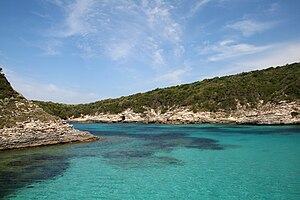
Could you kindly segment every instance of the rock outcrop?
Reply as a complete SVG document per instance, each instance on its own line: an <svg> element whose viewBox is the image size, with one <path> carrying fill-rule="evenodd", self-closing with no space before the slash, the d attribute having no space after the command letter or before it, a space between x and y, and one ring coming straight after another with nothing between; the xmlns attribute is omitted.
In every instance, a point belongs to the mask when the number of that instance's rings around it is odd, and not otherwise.
<svg viewBox="0 0 300 200"><path fill-rule="evenodd" d="M95 122L114 123L122 122L125 123L153 123L176 124L199 123L225 123L248 124L273 125L286 124L300 124L300 101L290 102L284 102L284 101L277 104L269 104L271 103L263 104L262 102L255 108L251 109L240 106L235 110L230 112L221 111L215 112L193 112L187 108L178 108L162 113L161 110L148 109L143 113L136 113L129 109L118 114L111 114L103 113L92 115L83 115L78 118L70 118L69 121L83 123Z"/></svg>
<svg viewBox="0 0 300 200"><path fill-rule="evenodd" d="M41 108L13 90L3 73L0 72L0 150L12 149L55 144L74 142L83 142L97 140L98 138L91 134L83 131L76 130L69 124L58 118L47 113Z"/></svg>
<svg viewBox="0 0 300 200"><path fill-rule="evenodd" d="M87 142L97 140L97 137L94 136L87 132L76 130L70 125L60 120L43 122L38 120L39 121L35 121L31 120L33 121L18 122L16 126L8 128L4 128L0 129L0 150L20 148L29 147L59 144L77 142Z"/></svg>
<svg viewBox="0 0 300 200"><path fill-rule="evenodd" d="M11 97L0 101L0 150L20 148L48 145L59 144L73 142L84 142L97 140L98 138L89 133L77 130L74 129L71 125L56 117L50 115L34 104L22 97L22 98Z"/></svg>

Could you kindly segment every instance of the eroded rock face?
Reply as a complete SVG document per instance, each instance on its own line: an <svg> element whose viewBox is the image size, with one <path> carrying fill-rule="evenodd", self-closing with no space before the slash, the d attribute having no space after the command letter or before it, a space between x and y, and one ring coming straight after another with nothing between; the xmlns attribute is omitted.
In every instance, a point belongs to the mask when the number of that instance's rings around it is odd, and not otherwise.
<svg viewBox="0 0 300 200"><path fill-rule="evenodd" d="M0 91L0 94L10 94L6 96L8 97L0 98L0 150L20 148L37 146L73 142L81 142L97 140L98 138L89 133L76 130L70 125L56 117L47 113L41 108L25 98L13 90L2 74L0 74L2 77L1 81L6 83L6 89Z"/></svg>
<svg viewBox="0 0 300 200"><path fill-rule="evenodd" d="M69 121L85 123L88 122L96 122L115 123L119 122L132 123L162 123L173 124L196 123L226 123L249 124L296 124L300 124L300 101L296 102L281 102L278 104L260 104L254 109L248 109L241 107L237 108L237 110L230 112L218 111L220 112L198 112L194 113L187 108L178 108L162 113L160 110L156 111L152 109L148 109L143 113L135 113L130 109L118 114L112 114L102 113L94 115L87 115L77 118L69 119Z"/></svg>
<svg viewBox="0 0 300 200"><path fill-rule="evenodd" d="M96 140L98 138L87 132L76 130L70 125L60 120L54 121L43 122L38 120L36 121L30 120L32 121L18 122L16 127L6 128L0 129L0 150L20 148L37 146L57 144L73 142L84 142Z"/></svg>

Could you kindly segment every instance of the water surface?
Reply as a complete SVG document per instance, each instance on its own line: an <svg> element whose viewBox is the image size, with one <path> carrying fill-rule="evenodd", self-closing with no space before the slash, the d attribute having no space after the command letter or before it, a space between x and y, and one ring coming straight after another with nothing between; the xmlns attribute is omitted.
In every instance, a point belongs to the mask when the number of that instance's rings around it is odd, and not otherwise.
<svg viewBox="0 0 300 200"><path fill-rule="evenodd" d="M125 124L74 124L75 128L88 131L103 138L103 140L91 143L71 144L11 151L0 152L0 199L161 199L300 199L300 126L245 126L223 125L167 125Z"/></svg>

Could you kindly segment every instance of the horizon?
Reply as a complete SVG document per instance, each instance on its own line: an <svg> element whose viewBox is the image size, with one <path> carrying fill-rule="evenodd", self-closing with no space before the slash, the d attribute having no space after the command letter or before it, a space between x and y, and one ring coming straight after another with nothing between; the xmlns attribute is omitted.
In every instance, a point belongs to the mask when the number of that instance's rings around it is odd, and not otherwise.
<svg viewBox="0 0 300 200"><path fill-rule="evenodd" d="M300 1L287 0L270 1L252 0L235 1L221 0L194 0L187 3L182 0L174 1L159 0L155 1L123 1L117 2L88 0L84 1L50 1L46 0L42 1L33 0L23 1L12 0L0 2L0 19L2 26L0 34L0 66L14 88L28 99L71 104L87 103L145 92L159 88L163 88L200 81L204 79L279 66L300 61L300 28L299 23L300 17L297 13L300 6Z"/></svg>

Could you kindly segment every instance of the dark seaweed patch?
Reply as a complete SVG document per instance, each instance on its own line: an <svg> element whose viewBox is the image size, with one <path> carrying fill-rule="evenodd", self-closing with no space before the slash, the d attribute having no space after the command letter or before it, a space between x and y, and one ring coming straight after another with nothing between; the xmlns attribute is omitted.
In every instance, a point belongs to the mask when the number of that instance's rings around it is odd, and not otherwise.
<svg viewBox="0 0 300 200"><path fill-rule="evenodd" d="M176 165L180 164L183 164L183 161L180 160L172 157L166 156L159 156L158 158L157 156L157 161L155 162L159 163L168 164L173 164L171 165L178 164Z"/></svg>
<svg viewBox="0 0 300 200"><path fill-rule="evenodd" d="M15 155L11 157L11 161L5 162L0 162L0 199L4 198L5 196L14 192L19 188L23 187L27 187L34 182L37 182L52 178L61 174L68 168L68 164L63 156L58 156L43 154L33 154L25 156L17 156Z"/></svg>
<svg viewBox="0 0 300 200"><path fill-rule="evenodd" d="M110 151L109 148L104 152L98 152L100 157L101 156L111 163L123 167L128 167L136 165L137 162L141 162L141 159L150 159L154 162L161 162L155 154L158 152L168 151L179 148L192 148L202 150L223 150L226 148L219 144L217 140L206 138L193 137L188 134L198 132L200 134L205 132L220 131L222 130L217 127L184 126L178 126L174 129L175 126L163 125L150 125L128 124L115 124L111 125L105 125L105 130L99 130L95 131L95 129L87 130L88 131L103 138L106 144L120 144L117 149ZM134 148L130 145L130 141L144 141L142 142L138 142ZM130 140L130 138L138 139L136 140ZM169 157L171 160L176 158ZM126 145L127 141L129 145ZM172 164L173 162L168 163Z"/></svg>
<svg viewBox="0 0 300 200"><path fill-rule="evenodd" d="M127 157L132 158L137 158L148 157L152 155L152 152L144 151L135 151L131 150L127 151L121 150L123 151L116 151L104 153L103 156L105 158L129 158Z"/></svg>
<svg viewBox="0 0 300 200"><path fill-rule="evenodd" d="M190 137L188 134L176 132L163 133L159 134L129 134L125 132L113 131L97 131L97 134L104 136L115 136L128 137L142 139L146 141L147 141L147 143L143 145L148 148L159 149L163 150L166 149L179 147L194 148L201 149L205 149L220 150L225 149L217 142L219 141L207 138L198 138Z"/></svg>
<svg viewBox="0 0 300 200"><path fill-rule="evenodd" d="M191 148L203 150L222 150L226 148L219 144L217 140L206 138L197 138L189 136L189 134L177 131L172 131L166 128L163 133L158 131L153 132L147 131L138 133L131 131L131 133L120 131L97 131L96 134L101 136L106 137L107 141L113 140L118 141L116 138L134 138L143 142L136 143L139 145L134 147L124 145L123 147L124 143L119 143L122 145L112 151L101 152L100 155L106 159L112 165L124 168L131 168L137 167L141 165L145 166L149 166L174 165L181 164L184 162L172 157L163 157L155 156L155 153L165 151L169 151L178 148ZM128 140L131 141L136 141L134 140ZM92 131L92 133L96 133Z"/></svg>

